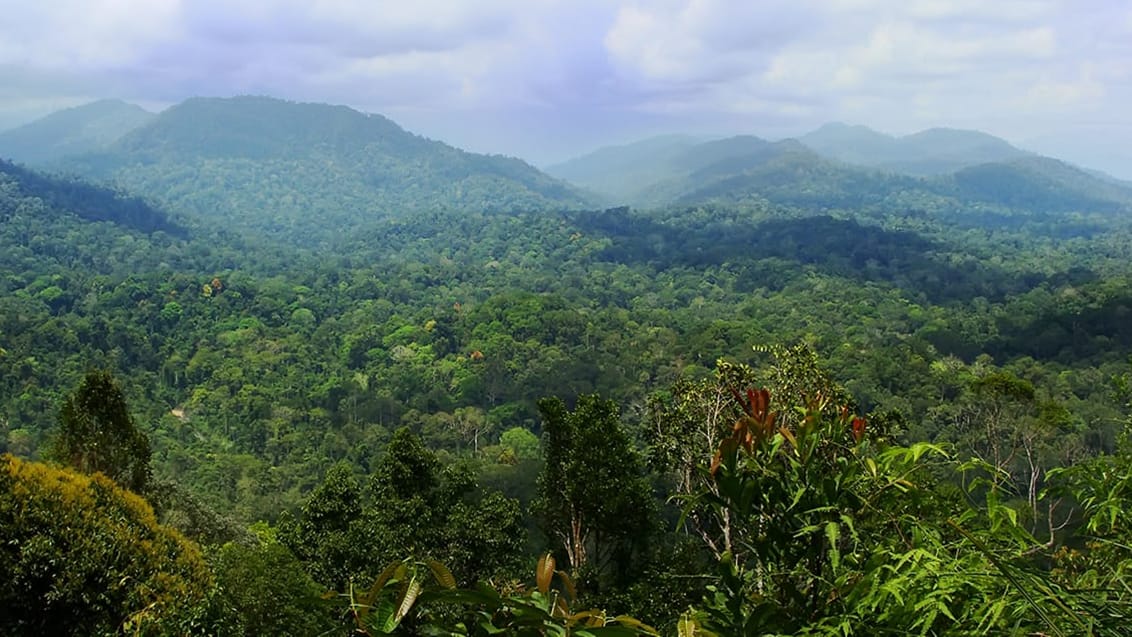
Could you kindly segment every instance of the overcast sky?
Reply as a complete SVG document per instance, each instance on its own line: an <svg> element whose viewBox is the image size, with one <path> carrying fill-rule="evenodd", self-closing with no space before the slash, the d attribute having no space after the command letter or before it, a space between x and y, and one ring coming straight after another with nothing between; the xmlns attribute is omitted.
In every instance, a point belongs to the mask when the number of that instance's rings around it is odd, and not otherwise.
<svg viewBox="0 0 1132 637"><path fill-rule="evenodd" d="M313 0L0 0L0 129L13 126L56 109L104 97L118 97L157 109L195 95L263 94L296 100L337 103L390 116L410 130L472 150L513 154L541 164L575 155L602 144L624 142L659 133L795 135L833 120L864 124L889 133L905 133L933 126L978 128L1032 148L1132 175L1132 2L1117 0Z"/></svg>

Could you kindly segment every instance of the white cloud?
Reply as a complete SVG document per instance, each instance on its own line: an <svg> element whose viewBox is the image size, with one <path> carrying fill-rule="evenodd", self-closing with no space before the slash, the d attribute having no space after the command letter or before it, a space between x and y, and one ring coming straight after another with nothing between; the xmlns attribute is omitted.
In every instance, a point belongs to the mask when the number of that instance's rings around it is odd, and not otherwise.
<svg viewBox="0 0 1132 637"><path fill-rule="evenodd" d="M126 0L63 0L54 2L26 3L4 10L4 20L0 22L0 64L16 64L33 67L85 69L128 65L141 50L174 34L178 3L174 0L155 0L143 2L133 2Z"/></svg>
<svg viewBox="0 0 1132 637"><path fill-rule="evenodd" d="M628 77L638 76L649 81L711 83L761 72L768 62L771 53L809 27L818 16L805 7L806 3L788 2L780 0L746 3L727 2L722 0L691 0L687 2L654 2L628 5L621 8L604 40L604 45L618 69Z"/></svg>
<svg viewBox="0 0 1132 637"><path fill-rule="evenodd" d="M881 127L908 129L936 125L997 125L1021 121L1017 108L1037 109L1046 119L1059 109L1090 107L1111 98L1104 85L1127 70L1132 51L1114 57L1112 49L1131 39L1113 32L1111 7L1094 0L1001 0L991 3L980 0L850 0L730 3L711 0L675 0L664 3L634 3L623 8L604 42L623 80L654 89L649 109L730 112L749 107L751 117L792 113L816 126L823 119L847 119ZM719 37L718 33L749 34L745 47L741 37Z"/></svg>
<svg viewBox="0 0 1132 637"><path fill-rule="evenodd" d="M760 132L773 128L798 132L836 118L901 132L934 125L964 125L1020 136L1076 118L1118 122L1132 96L1132 10L1110 0L504 0L126 0L0 0L7 5L0 26L0 124L40 108L67 106L86 98L115 96L142 102L170 103L194 95L270 94L291 99L342 103L403 118L424 132L436 131L484 150L498 139L525 140L535 150L618 130Z"/></svg>

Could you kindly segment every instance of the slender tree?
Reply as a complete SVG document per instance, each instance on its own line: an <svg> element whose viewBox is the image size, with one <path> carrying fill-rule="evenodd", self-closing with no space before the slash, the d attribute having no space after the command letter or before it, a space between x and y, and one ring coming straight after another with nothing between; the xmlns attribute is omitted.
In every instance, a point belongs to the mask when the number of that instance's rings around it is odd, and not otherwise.
<svg viewBox="0 0 1132 637"><path fill-rule="evenodd" d="M87 374L77 390L64 401L59 416L59 430L53 454L57 459L86 474L101 472L123 486L136 492L145 492L151 478L149 438L136 427L121 389L110 373L104 370L93 370Z"/></svg>
<svg viewBox="0 0 1132 637"><path fill-rule="evenodd" d="M538 403L543 420L545 466L538 482L538 496L533 506L546 534L563 549L574 572L587 571L594 575L621 578L628 574L631 558L645 548L654 522L652 495L643 477L642 464L628 437L621 429L617 404L596 395L580 396L572 413L559 398L545 398Z"/></svg>

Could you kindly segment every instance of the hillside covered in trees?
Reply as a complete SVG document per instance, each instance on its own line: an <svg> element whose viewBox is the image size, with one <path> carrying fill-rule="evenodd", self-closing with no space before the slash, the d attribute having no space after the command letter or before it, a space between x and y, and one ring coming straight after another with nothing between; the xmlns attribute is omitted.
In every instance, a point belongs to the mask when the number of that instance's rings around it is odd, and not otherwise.
<svg viewBox="0 0 1132 637"><path fill-rule="evenodd" d="M605 154L602 168L650 192L651 206L601 208L582 190L513 159L471 154L412 135L389 120L337 107L242 98L188 100L100 148L57 159L48 173L0 162L0 552L3 569L0 633L291 634L633 635L1125 634L1131 454L1126 436L1132 409L1132 215L1125 186L1044 157L996 157L923 176L830 160L796 142L668 140L648 153L681 171L647 184L632 162Z"/></svg>
<svg viewBox="0 0 1132 637"><path fill-rule="evenodd" d="M585 208L587 195L515 158L472 154L410 133L384 117L337 106L293 103L264 97L243 97L227 99L194 98L172 107L103 148L59 158L47 167L123 188L204 223L256 236L271 236L307 248L333 243L338 234L349 234L379 220L435 210L505 211Z"/></svg>
<svg viewBox="0 0 1132 637"><path fill-rule="evenodd" d="M620 147L608 147L547 169L551 174L589 188L609 202L648 207L664 206L674 201L690 205L712 201L732 203L755 200L820 212L835 208L857 209L870 206L956 212L974 209L984 211L1077 212L1085 210L1096 212L1126 210L1132 203L1132 187L1117 180L1014 148L1003 140L975 131L934 129L896 139L865 128L831 124L799 138L773 142L749 135L706 141L675 136L652 139Z"/></svg>

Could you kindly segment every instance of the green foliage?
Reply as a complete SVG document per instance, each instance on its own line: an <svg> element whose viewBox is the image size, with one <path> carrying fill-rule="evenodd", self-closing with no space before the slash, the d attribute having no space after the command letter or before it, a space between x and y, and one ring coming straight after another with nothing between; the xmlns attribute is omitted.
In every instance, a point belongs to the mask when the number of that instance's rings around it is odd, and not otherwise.
<svg viewBox="0 0 1132 637"><path fill-rule="evenodd" d="M307 500L296 521L284 516L280 523L281 541L298 556L316 581L333 588L343 588L353 575L369 569L368 546L361 545L366 529L362 514L361 490L348 465L338 464L332 468L323 481Z"/></svg>
<svg viewBox="0 0 1132 637"><path fill-rule="evenodd" d="M142 232L151 233L160 231L177 236L184 236L186 229L170 219L165 212L154 207L143 199L72 178L50 177L0 159L0 179L11 180L20 196L41 201L52 210L68 210L81 218L93 221L107 221Z"/></svg>
<svg viewBox="0 0 1132 637"><path fill-rule="evenodd" d="M407 554L436 559L455 566L470 581L512 574L523 558L525 534L519 503L493 492L478 493L472 474L458 467L446 467L405 428L397 431L375 469L368 489L362 489L346 464L336 465L309 498L296 520L281 521L281 539L307 566L315 580L341 591L354 582L367 583L374 577L373 566Z"/></svg>
<svg viewBox="0 0 1132 637"><path fill-rule="evenodd" d="M1122 274L1130 257L1120 223L1086 217L991 227L961 215L908 214L893 206L807 217L777 207L712 205L655 211L423 213L395 219L367 217L365 229L335 234L334 249L315 252L277 244L282 225L247 240L197 214L184 213L194 233L187 241L84 220L57 200L28 197L10 180L0 194L0 346L8 353L0 370L0 443L32 456L42 453L58 405L91 365L105 367L130 388L131 408L150 433L155 472L189 487L207 504L247 524L297 507L334 462L347 460L359 474L373 467L392 431L407 425L432 447L462 456L495 446L498 433L517 426L538 431L537 398L553 394L566 400L599 390L625 407L632 426L646 397L679 378L709 375L712 361L738 351L741 362L754 362L748 343L805 339L828 356L836 377L863 405L901 411L916 439L934 439L943 424L923 416L940 402L930 365L952 352L969 362L982 351L1064 405L1080 428L1084 452L1112 448L1112 404L1103 391L1104 367L1123 361L1130 345ZM1104 228L1101 234L1060 237L1060 229L1084 225ZM481 427L455 413L484 412ZM300 309L310 310L315 322L289 320Z"/></svg>
<svg viewBox="0 0 1132 637"><path fill-rule="evenodd" d="M367 591L356 594L352 586L346 595L349 600L349 610L358 631L368 635L387 635L394 634L412 611L422 592L424 577L431 575L435 577L437 570L444 569L437 579L442 587L454 587L451 574L439 563L425 570L423 563L406 560L389 564L381 573Z"/></svg>
<svg viewBox="0 0 1132 637"><path fill-rule="evenodd" d="M88 373L79 387L63 404L59 417L59 429L52 456L83 473L102 472L126 488L140 493L147 490L151 477L149 440L134 424L121 389L108 371L96 370Z"/></svg>
<svg viewBox="0 0 1132 637"><path fill-rule="evenodd" d="M154 479L144 496L152 504L160 522L164 525L175 529L193 541L204 546L220 546L231 542L250 543L254 538L247 529L230 516L212 508L185 486L166 479Z"/></svg>
<svg viewBox="0 0 1132 637"><path fill-rule="evenodd" d="M733 550L720 554L718 581L710 587L702 612L688 615L684 622L723 634L778 634L839 635L896 632L916 634L983 634L1009 631L1106 634L1093 612L1096 606L1051 582L1029 556L1043 548L1018 524L1017 511L999 503L993 482L972 484L971 494L987 493L986 506L973 509L941 497L945 491L933 485L931 466L947 460L940 448L922 442L905 448L889 444L871 432L867 421L842 408L828 418L820 393L811 399L794 425L779 417L765 389L734 394L742 409L729 435L721 441L709 469L712 485L688 500L688 514L709 507L730 524Z"/></svg>
<svg viewBox="0 0 1132 637"><path fill-rule="evenodd" d="M278 574L288 605L310 601L285 554L249 540L247 523L278 520L281 539L320 585L365 590L382 564L414 554L447 562L471 591L475 580L505 581L548 546L519 502L475 488L477 480L534 506L563 565L570 546L585 546L588 565L578 573L583 604L668 622L713 583L711 609L771 631L979 633L1085 634L1122 610L1119 596L1084 591L1121 585L1120 530L1085 521L1106 519L1125 502L1116 442L1128 400L1109 391L1132 351L1132 225L1110 208L1123 188L1049 163L1021 162L924 179L869 173L816 160L796 146L744 138L708 145L671 181L646 194L667 204L687 194L689 204L654 210L570 211L577 195L517 161L468 155L405 134L386 120L332 108L250 99L188 102L104 153L72 164L136 186L166 203L177 219L115 192L0 165L0 449L29 458L44 455L55 414L92 366L113 370L151 444L156 518L209 546L248 592L239 605L269 623L255 566ZM798 443L738 453L732 485L717 482L707 463L746 412L731 392L768 387L777 421ZM661 509L681 535L663 538L645 520L665 497L700 494L678 526L679 511ZM210 632L247 630L214 587ZM913 462L906 455L924 443L950 442L955 457L978 456L963 472L930 451ZM862 440L830 426L845 427L843 407L870 413ZM745 494L733 485L756 485L758 513L736 516ZM546 474L531 441L541 418L548 453ZM453 606L438 605L425 620L452 627ZM562 404L542 414L537 400L560 395ZM650 476L632 450L647 442ZM759 516L772 516L783 528L764 534ZM807 343L752 352L750 343ZM1080 477L1050 471L1056 466L1085 466ZM907 493L879 481L905 475ZM396 630L416 631L412 612Z"/></svg>
<svg viewBox="0 0 1132 637"><path fill-rule="evenodd" d="M210 575L197 547L176 532L158 524L148 503L101 475L88 476L36 463L22 461L6 455L0 461L0 568L4 575L0 580L0 632L12 635L98 635L128 633L147 635L206 634Z"/></svg>
<svg viewBox="0 0 1132 637"><path fill-rule="evenodd" d="M630 637L658 635L652 628L629 616L610 617L600 610L575 610L570 607L576 600L573 581L564 571L556 571L553 556L543 555L536 568L536 583L533 589L521 589L504 593L482 582L473 589L457 589L453 576L444 565L436 561L420 562L409 560L391 563L367 592L348 592L349 609L359 631L370 636L395 634L405 625L413 623L422 634L459 635L473 637L496 635L573 637ZM455 617L448 611L457 609Z"/></svg>
<svg viewBox="0 0 1132 637"><path fill-rule="evenodd" d="M1080 513L1066 524L1073 523L1077 530L1073 535L1083 541L1067 542L1054 553L1053 580L1075 593L1074 602L1078 602L1092 617L1090 624L1098 634L1104 634L1106 630L1114 634L1125 628L1124 622L1132 610L1132 591L1127 584L1132 566L1132 521L1129 514L1129 504L1132 500L1132 439L1126 429L1117 451L1070 466L1050 471L1050 485L1044 496L1051 500L1068 500L1080 508ZM1116 379L1118 392L1122 387L1123 376Z"/></svg>
<svg viewBox="0 0 1132 637"><path fill-rule="evenodd" d="M509 450L516 460L534 460L540 457L539 438L525 428L515 427L503 432L500 438L500 445L507 450Z"/></svg>
<svg viewBox="0 0 1132 637"><path fill-rule="evenodd" d="M229 621L225 629L227 635L288 635L301 636L325 634L336 626L333 606L323 598L324 590L313 581L290 551L269 535L259 535L251 545L227 543L210 556L210 565L216 576L217 598L216 603L222 607Z"/></svg>
<svg viewBox="0 0 1132 637"><path fill-rule="evenodd" d="M538 496L532 508L550 540L566 554L571 571L602 580L624 581L647 546L655 524L652 498L636 453L622 428L617 403L594 395L580 396L572 412L559 398L548 398L538 402L543 421L543 452L545 466L538 479Z"/></svg>

